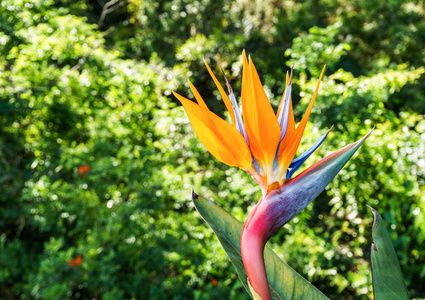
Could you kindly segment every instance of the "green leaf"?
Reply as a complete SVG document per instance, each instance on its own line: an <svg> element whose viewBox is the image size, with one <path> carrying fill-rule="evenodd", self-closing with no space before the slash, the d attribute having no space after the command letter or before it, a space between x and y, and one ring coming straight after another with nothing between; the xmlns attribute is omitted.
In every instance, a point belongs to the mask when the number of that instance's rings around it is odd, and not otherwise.
<svg viewBox="0 0 425 300"><path fill-rule="evenodd" d="M212 201L193 193L193 200L196 208L206 222L210 225L233 264L247 292L253 297L247 282L247 275L243 265L240 249L240 240L243 224L230 214ZM329 299L310 283L284 262L266 245L264 253L267 273L272 299Z"/></svg>
<svg viewBox="0 0 425 300"><path fill-rule="evenodd" d="M372 210L374 217L374 222L372 231L373 239L371 254L372 277L374 294L376 300L401 299L410 299L403 277L393 244L387 231L383 220L379 213L371 207L368 207Z"/></svg>

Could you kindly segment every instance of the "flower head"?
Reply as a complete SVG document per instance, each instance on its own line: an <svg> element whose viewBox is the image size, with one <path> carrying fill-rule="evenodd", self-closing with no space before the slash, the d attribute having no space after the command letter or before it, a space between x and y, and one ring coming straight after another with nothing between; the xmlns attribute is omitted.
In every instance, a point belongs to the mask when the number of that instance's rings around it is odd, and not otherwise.
<svg viewBox="0 0 425 300"><path fill-rule="evenodd" d="M175 93L174 94L183 105L197 136L213 156L224 163L242 168L251 174L261 186L263 196L250 213L244 225L241 236L241 253L251 292L261 299L271 299L263 255L265 244L280 228L304 209L327 185L363 143L370 133L360 140L333 153L315 164L291 180L292 175L326 138L329 130L322 137L300 156L294 159L315 100L325 68L321 74L316 89L305 114L299 124L295 126L291 100L292 74L287 77L286 86L276 115L273 110L264 90L253 62L243 52L243 69L241 97L243 118L234 94L227 79L224 74L229 96L227 95L206 62L205 63L229 111L232 125L225 121L210 111L195 87L189 82L190 87L198 103L193 102Z"/></svg>
<svg viewBox="0 0 425 300"><path fill-rule="evenodd" d="M206 66L219 91L222 98L229 112L232 125L225 121L209 110L206 104L193 84L189 80L189 84L197 102L193 102L178 94L173 93L183 105L187 114L198 137L210 153L220 161L231 166L236 166L249 172L257 181L265 194L283 185L324 140L327 136L327 132L311 147L296 159L294 159L318 91L324 68L321 75L312 99L301 122L296 127L293 113L291 99L292 75L287 74L286 87L281 99L277 113L275 113L264 90L253 61L243 52L243 68L241 97L242 107L242 114L232 89L224 73L228 94L224 90L206 62Z"/></svg>

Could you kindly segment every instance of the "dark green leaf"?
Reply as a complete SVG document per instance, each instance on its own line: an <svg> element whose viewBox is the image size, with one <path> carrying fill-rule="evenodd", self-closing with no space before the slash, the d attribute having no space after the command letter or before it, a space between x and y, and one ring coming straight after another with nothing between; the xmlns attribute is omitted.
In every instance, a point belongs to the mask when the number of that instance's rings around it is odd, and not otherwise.
<svg viewBox="0 0 425 300"><path fill-rule="evenodd" d="M368 207L372 210L374 217L374 222L372 232L373 236L373 240L371 252L371 256L372 276L375 299L379 300L398 299L410 299L403 277L399 263L393 245L382 218L378 212L374 208Z"/></svg>

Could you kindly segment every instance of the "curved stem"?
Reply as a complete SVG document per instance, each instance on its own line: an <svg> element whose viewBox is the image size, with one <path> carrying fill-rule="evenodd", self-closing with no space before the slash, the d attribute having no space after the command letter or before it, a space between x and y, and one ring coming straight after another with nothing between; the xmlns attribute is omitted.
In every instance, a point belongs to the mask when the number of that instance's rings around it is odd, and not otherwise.
<svg viewBox="0 0 425 300"><path fill-rule="evenodd" d="M244 266L248 276L248 279L252 287L259 295L264 300L271 300L271 296L268 283L264 260L264 248L267 241L266 237L267 225L264 219L256 218L255 215L260 204L263 199L263 197L258 204L254 208L248 217L247 221L245 223L241 236L241 253Z"/></svg>

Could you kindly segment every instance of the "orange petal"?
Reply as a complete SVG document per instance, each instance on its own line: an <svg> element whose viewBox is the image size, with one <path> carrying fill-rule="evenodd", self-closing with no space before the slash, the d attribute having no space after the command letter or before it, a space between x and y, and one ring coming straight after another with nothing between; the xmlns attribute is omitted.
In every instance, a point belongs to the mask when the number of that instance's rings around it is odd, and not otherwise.
<svg viewBox="0 0 425 300"><path fill-rule="evenodd" d="M233 126L237 126L236 125L235 117L232 104L224 90L219 82L211 70L209 66L205 60L204 61L209 73L218 89L223 100L229 112Z"/></svg>
<svg viewBox="0 0 425 300"><path fill-rule="evenodd" d="M316 98L320 86L321 80L325 70L326 66L325 66L322 71L312 99L301 122L300 122L292 136L285 137L282 142L282 146L279 150L279 168L285 172L292 160L295 155L299 145L310 114Z"/></svg>
<svg viewBox="0 0 425 300"><path fill-rule="evenodd" d="M249 66L245 51L244 49L243 52L243 64L242 83L241 94L243 115L246 120L247 110L247 106L250 102L248 101L250 92L249 87L249 81L248 81L250 76L249 73ZM249 123L247 122L245 121L245 123Z"/></svg>
<svg viewBox="0 0 425 300"><path fill-rule="evenodd" d="M241 91L242 109L243 117L246 131L250 145L249 146L252 153L259 163L264 170L265 166L263 164L265 160L260 146L256 139L255 135L251 128L255 121L255 120L249 117L251 112L255 110L255 98L252 92L250 80L250 70L248 61L246 55L245 50L243 50L243 63L242 86Z"/></svg>
<svg viewBox="0 0 425 300"><path fill-rule="evenodd" d="M228 165L239 167L243 169L247 169L251 166L252 160L252 156L244 138L235 127L231 125L207 109L173 92L173 93L182 104L191 122L193 129L200 140L210 153L218 160Z"/></svg>
<svg viewBox="0 0 425 300"><path fill-rule="evenodd" d="M208 109L207 105L206 104L202 98L194 85L188 80L189 85L192 92L193 93L195 98L200 106L205 108Z"/></svg>
<svg viewBox="0 0 425 300"><path fill-rule="evenodd" d="M274 112L268 99L252 60L249 61L249 65L247 65L245 53L244 55L244 77L243 80L242 95L246 98L243 98L244 114L245 122L248 128L247 133L249 140L252 153L258 160L264 171L264 167L272 171L273 163L281 134L279 125ZM248 67L248 71L245 70Z"/></svg>

